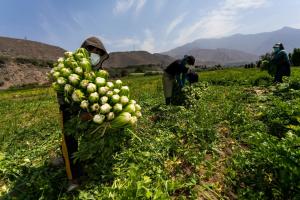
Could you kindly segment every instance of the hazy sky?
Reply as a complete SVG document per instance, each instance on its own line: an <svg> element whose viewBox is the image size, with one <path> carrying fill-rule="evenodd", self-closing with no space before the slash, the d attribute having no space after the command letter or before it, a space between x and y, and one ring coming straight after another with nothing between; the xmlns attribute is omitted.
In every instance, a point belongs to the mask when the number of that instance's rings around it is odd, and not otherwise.
<svg viewBox="0 0 300 200"><path fill-rule="evenodd" d="M59 46L68 50L75 50L85 38L93 35L101 38L108 51L146 50L152 52L161 52L200 38L222 37L237 33L254 33L272 31L287 26L300 28L300 0L198 0L0 0L0 36L4 36L29 39Z"/></svg>

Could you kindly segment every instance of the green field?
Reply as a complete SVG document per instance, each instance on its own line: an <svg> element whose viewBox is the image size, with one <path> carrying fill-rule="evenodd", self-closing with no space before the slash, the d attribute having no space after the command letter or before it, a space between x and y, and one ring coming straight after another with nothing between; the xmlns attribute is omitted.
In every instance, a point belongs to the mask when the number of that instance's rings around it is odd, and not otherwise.
<svg viewBox="0 0 300 200"><path fill-rule="evenodd" d="M60 136L59 113L55 92L50 88L4 91L0 91L0 196L4 199L300 199L300 68L293 68L291 77L279 85L272 85L272 78L268 74L257 69L232 69L204 72L200 72L200 82L193 86L193 93L198 97L190 99L185 106L164 106L161 76L144 77L140 76L124 78L124 82L131 88L131 95L142 107L143 115L135 130L127 130L121 135L112 139L108 132L105 136L112 150L102 154L88 168L91 175L85 179L79 191L68 195L65 191L67 181L64 169L53 169L48 166L49 159L60 155Z"/></svg>

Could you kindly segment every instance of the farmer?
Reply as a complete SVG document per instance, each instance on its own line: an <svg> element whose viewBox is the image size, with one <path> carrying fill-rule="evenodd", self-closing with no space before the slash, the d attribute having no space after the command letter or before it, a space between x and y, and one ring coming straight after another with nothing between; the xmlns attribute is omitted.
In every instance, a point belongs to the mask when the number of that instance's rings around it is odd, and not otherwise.
<svg viewBox="0 0 300 200"><path fill-rule="evenodd" d="M183 59L179 60L181 59L175 61L168 66L164 71L163 78L163 87L165 99L166 104L168 105L171 103L172 91L175 83L177 82L178 86L181 88L183 87L185 83L186 75L189 69L195 63L195 59L193 56L189 56L185 55Z"/></svg>
<svg viewBox="0 0 300 200"><path fill-rule="evenodd" d="M55 159L51 162L52 166L59 166L64 164L66 169L67 175L69 182L67 190L69 192L74 190L79 187L79 177L81 174L80 165L78 162L74 163L73 153L78 152L78 141L71 134L67 134L73 131L77 131L70 125L69 121L74 117L77 116L79 112L78 108L72 107L64 101L64 93L57 93L57 97L62 118L61 117L62 123L62 130L63 134L62 139L62 148L63 158L59 158ZM105 60L109 58L109 56L104 47L102 43L98 38L94 37L90 37L84 41L81 47L86 49L89 52L91 64L94 71L102 69L102 64ZM85 112L80 114L80 120L85 121L92 119L92 117L89 113Z"/></svg>
<svg viewBox="0 0 300 200"><path fill-rule="evenodd" d="M282 43L278 43L273 46L273 53L271 61L271 65L274 65L275 69L275 77L274 82L277 83L281 83L283 82L282 77L285 76L290 76L290 63L288 55L286 51L285 51Z"/></svg>

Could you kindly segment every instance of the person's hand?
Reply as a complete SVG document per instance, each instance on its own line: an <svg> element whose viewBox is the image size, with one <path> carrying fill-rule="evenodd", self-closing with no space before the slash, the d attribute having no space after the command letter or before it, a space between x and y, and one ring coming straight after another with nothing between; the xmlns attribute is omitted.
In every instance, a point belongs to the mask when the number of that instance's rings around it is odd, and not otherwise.
<svg viewBox="0 0 300 200"><path fill-rule="evenodd" d="M92 119L93 119L93 117L90 113L86 112L82 113L81 112L80 117L81 121L88 121Z"/></svg>

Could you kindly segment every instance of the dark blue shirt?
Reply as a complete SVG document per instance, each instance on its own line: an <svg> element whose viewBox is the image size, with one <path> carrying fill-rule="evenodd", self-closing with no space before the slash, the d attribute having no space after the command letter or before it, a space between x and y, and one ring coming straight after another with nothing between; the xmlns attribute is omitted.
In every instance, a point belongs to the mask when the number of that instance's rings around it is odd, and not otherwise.
<svg viewBox="0 0 300 200"><path fill-rule="evenodd" d="M177 82L181 87L184 86L186 77L186 74L188 70L188 68L186 68L185 63L183 60L176 60L168 66L164 71L171 75L175 77L173 78L176 78Z"/></svg>

